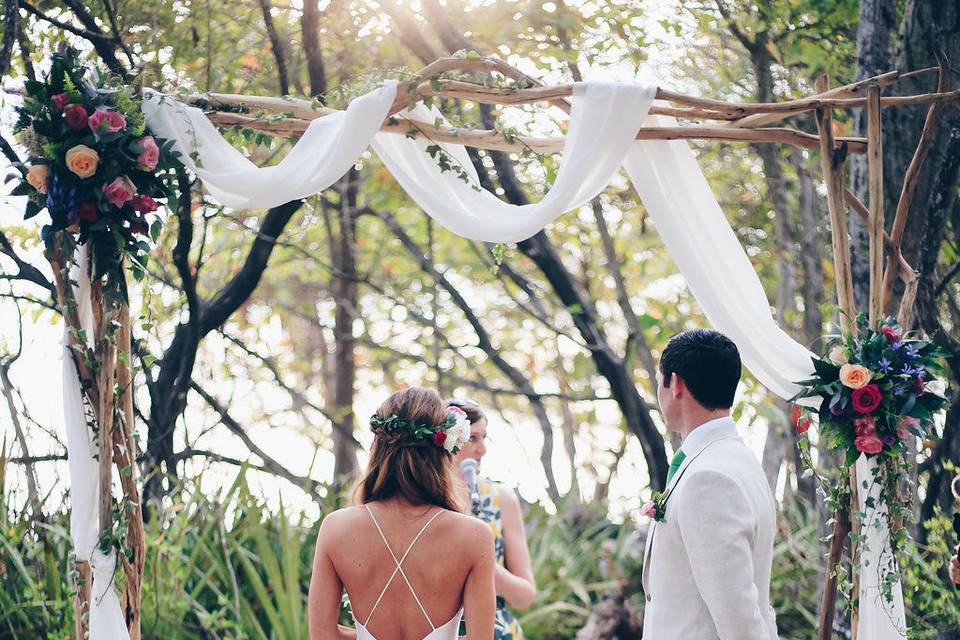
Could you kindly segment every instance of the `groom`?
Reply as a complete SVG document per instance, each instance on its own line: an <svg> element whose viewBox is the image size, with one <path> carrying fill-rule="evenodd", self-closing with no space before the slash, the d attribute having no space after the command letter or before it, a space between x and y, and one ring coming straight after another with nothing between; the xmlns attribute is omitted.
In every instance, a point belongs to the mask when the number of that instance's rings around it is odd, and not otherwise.
<svg viewBox="0 0 960 640"><path fill-rule="evenodd" d="M759 462L738 435L730 413L742 366L736 345L724 335L712 330L695 330L673 336L663 352L657 374L659 405L668 429L678 433L684 442L670 464L663 517L652 524L648 533L642 579L646 600L643 630L643 640L777 640L775 614L768 601L775 528L775 502Z"/></svg>

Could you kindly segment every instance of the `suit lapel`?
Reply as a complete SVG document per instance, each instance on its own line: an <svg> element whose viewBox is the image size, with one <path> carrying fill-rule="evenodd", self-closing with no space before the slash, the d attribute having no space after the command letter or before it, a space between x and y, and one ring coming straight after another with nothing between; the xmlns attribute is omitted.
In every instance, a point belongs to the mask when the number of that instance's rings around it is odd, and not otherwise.
<svg viewBox="0 0 960 640"><path fill-rule="evenodd" d="M689 451L671 481L664 490L668 499L691 463L702 454L713 444L720 441L739 437L735 424L731 419L728 423L714 429L703 438L692 451ZM656 521L652 519L648 532L645 547L644 561L642 571L642 585L645 594L649 594L649 574L652 557L653 540L657 525Z"/></svg>

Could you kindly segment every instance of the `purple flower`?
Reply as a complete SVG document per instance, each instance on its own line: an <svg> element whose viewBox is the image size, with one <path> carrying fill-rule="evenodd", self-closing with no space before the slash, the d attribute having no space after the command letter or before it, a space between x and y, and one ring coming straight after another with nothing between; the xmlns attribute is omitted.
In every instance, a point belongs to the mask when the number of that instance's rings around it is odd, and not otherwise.
<svg viewBox="0 0 960 640"><path fill-rule="evenodd" d="M906 384L900 383L896 383L893 387L892 391L895 396L902 396L907 392L908 388Z"/></svg>
<svg viewBox="0 0 960 640"><path fill-rule="evenodd" d="M898 340L894 342L893 342L891 346L891 348L895 351L899 351L900 348L904 346L903 340Z"/></svg>
<svg viewBox="0 0 960 640"><path fill-rule="evenodd" d="M901 370L901 374L905 376L912 377L919 375L924 370L921 368L914 368L909 364L905 364Z"/></svg>
<svg viewBox="0 0 960 640"><path fill-rule="evenodd" d="M830 410L831 414L835 417L840 415L843 411L844 407L840 403L830 404Z"/></svg>
<svg viewBox="0 0 960 640"><path fill-rule="evenodd" d="M891 446L896 442L896 438L893 434L888 434L881 437L883 443L887 446Z"/></svg>
<svg viewBox="0 0 960 640"><path fill-rule="evenodd" d="M917 348L913 345L907 345L904 350L905 356L908 360L915 360L919 358L919 354Z"/></svg>
<svg viewBox="0 0 960 640"><path fill-rule="evenodd" d="M878 368L880 372L885 373L890 373L892 370L892 366L890 362L883 356L878 363Z"/></svg>

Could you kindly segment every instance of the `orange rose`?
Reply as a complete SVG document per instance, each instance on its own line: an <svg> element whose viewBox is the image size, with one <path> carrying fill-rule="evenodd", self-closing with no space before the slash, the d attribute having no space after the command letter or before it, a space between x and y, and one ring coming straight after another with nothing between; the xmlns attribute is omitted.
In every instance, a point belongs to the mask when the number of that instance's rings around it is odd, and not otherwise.
<svg viewBox="0 0 960 640"><path fill-rule="evenodd" d="M46 193L49 173L49 167L45 164L37 164L29 167L26 175L26 179L28 183L41 193Z"/></svg>
<svg viewBox="0 0 960 640"><path fill-rule="evenodd" d="M872 376L872 372L864 366L855 364L846 364L841 367L839 376L842 384L852 389L859 389L866 386L870 381Z"/></svg>
<svg viewBox="0 0 960 640"><path fill-rule="evenodd" d="M77 145L69 150L66 154L65 159L68 169L82 179L89 178L95 174L99 160L99 157L96 151L84 145Z"/></svg>

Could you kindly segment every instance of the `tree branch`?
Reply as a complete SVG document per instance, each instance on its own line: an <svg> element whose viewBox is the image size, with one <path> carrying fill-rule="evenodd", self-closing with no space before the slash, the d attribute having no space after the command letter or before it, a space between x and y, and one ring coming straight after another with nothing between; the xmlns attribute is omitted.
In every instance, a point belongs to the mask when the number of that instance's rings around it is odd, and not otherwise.
<svg viewBox="0 0 960 640"><path fill-rule="evenodd" d="M50 294L52 298L55 298L56 292L54 285L49 281L39 269L21 259L16 252L8 239L4 233L0 230L0 254L6 255L13 260L18 269L17 274L12 275L8 279L26 280L43 288Z"/></svg>
<svg viewBox="0 0 960 640"><path fill-rule="evenodd" d="M266 453L253 442L243 427L230 416L226 409L218 401L195 382L191 382L191 388L199 394L219 415L222 423L233 433L239 437L251 452L259 457L263 461L265 469L288 480L292 483L314 495L319 495L323 487L322 483L307 477L294 474Z"/></svg>
<svg viewBox="0 0 960 640"><path fill-rule="evenodd" d="M219 334L239 348L245 353L261 362L271 373L278 385L284 389L298 404L309 407L331 422L333 428L337 430L345 437L349 438L355 446L360 447L360 443L356 439L352 431L343 428L339 421L334 420L332 416L323 408L313 402L302 392L285 382L278 366L272 357L262 355L245 344L238 338L220 330Z"/></svg>
<svg viewBox="0 0 960 640"><path fill-rule="evenodd" d="M548 483L548 493L554 501L558 501L560 494L553 477L551 464L553 445L553 432L551 422L541 399L525 375L511 365L493 344L489 334L467 301L458 289L450 283L445 274L439 272L430 262L425 252L406 232L390 214L383 212L375 213L388 227L407 249L411 256L419 263L421 270L431 276L439 287L446 291L473 329L477 337L477 346L486 353L496 367L529 399L532 408L540 424L544 442L543 452L541 458Z"/></svg>
<svg viewBox="0 0 960 640"><path fill-rule="evenodd" d="M253 242L244 264L234 278L217 296L204 306L202 318L201 335L205 335L224 324L231 314L245 302L257 287L280 235L289 221L302 205L303 200L295 200L271 209L263 219L256 238Z"/></svg>

